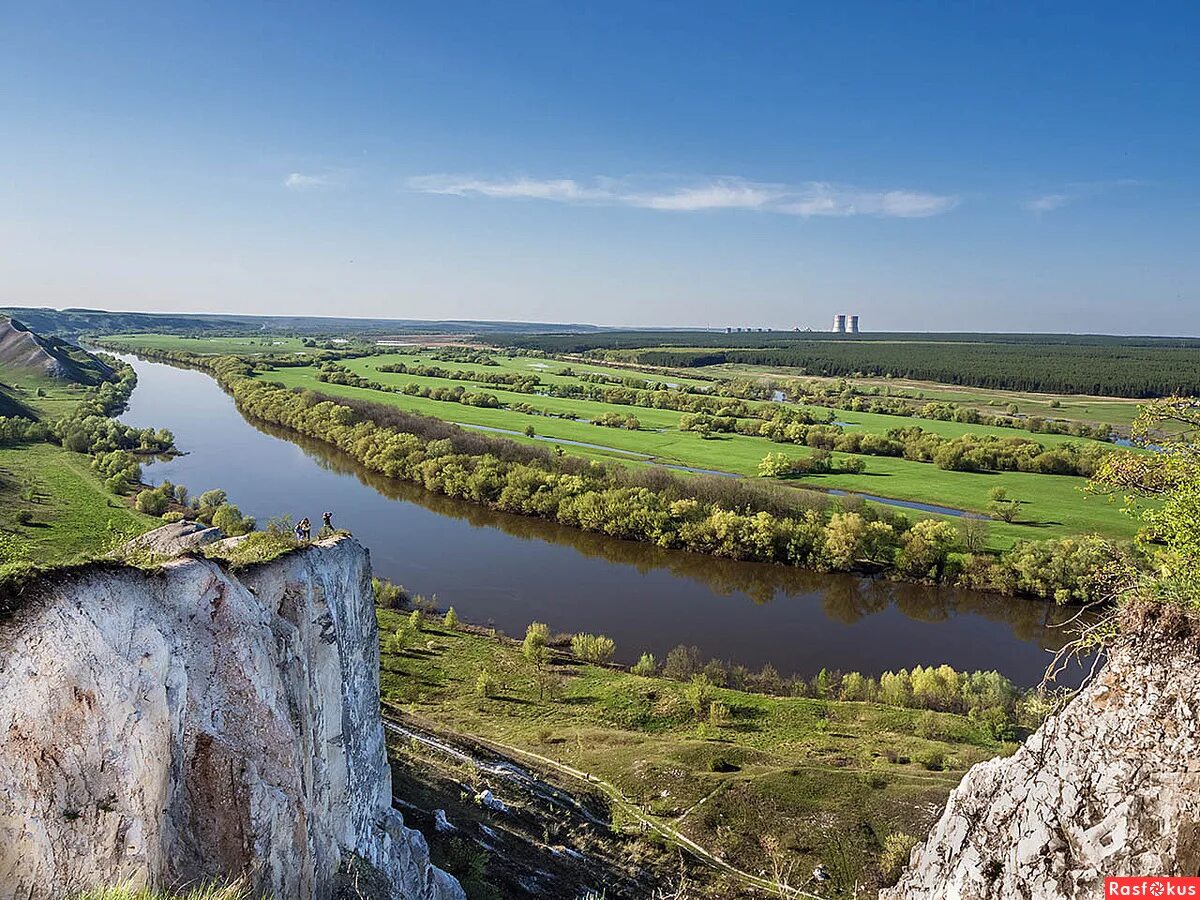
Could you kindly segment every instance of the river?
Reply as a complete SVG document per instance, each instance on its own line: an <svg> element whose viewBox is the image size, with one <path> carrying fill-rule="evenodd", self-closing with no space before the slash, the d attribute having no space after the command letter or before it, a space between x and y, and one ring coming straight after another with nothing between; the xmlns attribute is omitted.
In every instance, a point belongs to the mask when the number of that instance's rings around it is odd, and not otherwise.
<svg viewBox="0 0 1200 900"><path fill-rule="evenodd" d="M757 669L769 662L781 672L811 675L823 667L874 674L887 669L946 663L958 669L996 669L1024 687L1037 683L1065 632L1052 626L1067 615L1050 604L979 593L717 559L606 538L449 499L367 471L350 458L325 445L243 417L225 392L207 374L125 356L140 378L123 421L134 425L170 428L185 455L144 466L145 478L155 484L165 480L187 485L193 495L218 486L244 511L262 522L281 514L318 521L323 510L370 548L375 572L426 596L436 595L440 608L453 605L461 618L520 636L531 620L545 621L553 631L605 633L617 642L618 658L629 663L648 650L661 660L675 644L697 645L703 653Z"/></svg>

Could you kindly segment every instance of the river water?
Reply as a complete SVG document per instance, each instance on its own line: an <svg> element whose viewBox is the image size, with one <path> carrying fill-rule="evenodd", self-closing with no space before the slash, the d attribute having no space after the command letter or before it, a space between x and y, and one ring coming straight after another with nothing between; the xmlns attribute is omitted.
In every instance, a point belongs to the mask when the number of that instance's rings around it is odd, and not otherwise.
<svg viewBox="0 0 1200 900"><path fill-rule="evenodd" d="M675 644L697 645L703 653L757 668L769 662L782 673L812 674L824 667L875 674L886 669L946 663L958 669L996 669L1025 687L1039 682L1053 649L1065 642L1064 630L1053 626L1067 615L1049 604L992 595L716 559L602 537L441 497L371 472L329 446L242 417L228 395L205 373L123 356L136 368L140 380L122 420L135 425L170 428L185 455L144 467L147 481L184 483L194 495L217 486L260 523L281 514L318 521L323 510L333 511L335 526L348 529L371 550L374 570L418 594L436 595L441 609L453 604L460 617L519 636L531 620L545 621L553 631L606 633L616 641L619 659L628 662L648 650L661 660Z"/></svg>

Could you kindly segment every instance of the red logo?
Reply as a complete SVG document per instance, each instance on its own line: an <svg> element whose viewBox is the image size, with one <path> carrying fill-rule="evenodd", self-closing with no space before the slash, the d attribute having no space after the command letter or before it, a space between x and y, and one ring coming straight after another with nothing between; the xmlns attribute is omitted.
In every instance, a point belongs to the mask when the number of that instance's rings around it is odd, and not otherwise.
<svg viewBox="0 0 1200 900"><path fill-rule="evenodd" d="M1200 900L1200 877L1107 877L1105 881L1104 898L1149 898L1153 900L1160 898L1196 898Z"/></svg>

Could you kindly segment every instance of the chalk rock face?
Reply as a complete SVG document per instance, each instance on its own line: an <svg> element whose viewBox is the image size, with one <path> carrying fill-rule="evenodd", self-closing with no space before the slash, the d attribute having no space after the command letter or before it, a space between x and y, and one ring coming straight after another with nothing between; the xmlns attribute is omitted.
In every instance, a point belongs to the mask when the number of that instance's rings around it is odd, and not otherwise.
<svg viewBox="0 0 1200 900"><path fill-rule="evenodd" d="M367 862L391 896L424 900L457 900L464 896L456 880L430 865L425 840L394 811L379 706L377 628L373 612L368 553L351 538L318 543L235 577L212 561L178 559L151 573L121 566L92 566L45 588L0 628L0 897L60 897L97 884L172 885L194 879L250 873L254 890L275 898L328 897L337 890L339 866Z"/></svg>
<svg viewBox="0 0 1200 900"><path fill-rule="evenodd" d="M910 868L898 885L880 895L891 900L984 900L1016 898L1102 898L1105 875L1200 875L1200 659L1196 641L1178 615L1164 614L1158 623L1143 623L1111 651L1106 665L1091 684L1045 724L1011 757L975 765L950 797L945 810L924 844L913 850Z"/></svg>

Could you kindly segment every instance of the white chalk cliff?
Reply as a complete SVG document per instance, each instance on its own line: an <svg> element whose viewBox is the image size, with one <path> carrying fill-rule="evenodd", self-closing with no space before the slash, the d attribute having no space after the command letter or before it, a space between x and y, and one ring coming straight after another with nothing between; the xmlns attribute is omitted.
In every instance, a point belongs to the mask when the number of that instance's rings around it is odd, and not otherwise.
<svg viewBox="0 0 1200 900"><path fill-rule="evenodd" d="M925 843L913 850L910 868L898 885L880 895L888 900L1054 900L1104 897L1104 876L1200 875L1200 654L1190 621L1172 609L1142 609L1142 620L1128 625L1100 674L1056 716L1051 717L1012 757L984 762L971 769L952 795Z"/></svg>
<svg viewBox="0 0 1200 900"><path fill-rule="evenodd" d="M415 900L456 900L464 895L454 878L430 865L426 842L394 809L379 706L378 645L367 552L351 538L317 544L236 575L208 560L183 557L150 572L114 564L90 566L42 585L0 627L0 897L58 897L99 884L170 886L189 880L249 872L254 890L274 898L322 898L338 891L339 869L351 860L368 863L385 894ZM177 542L186 526L164 529L164 546Z"/></svg>

